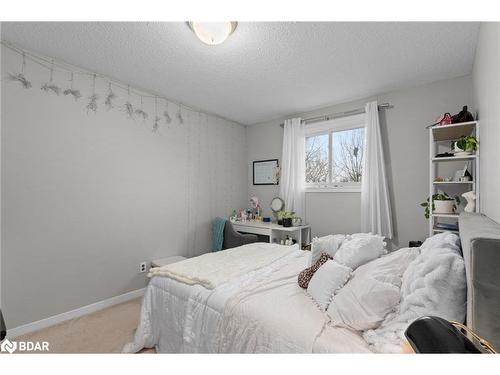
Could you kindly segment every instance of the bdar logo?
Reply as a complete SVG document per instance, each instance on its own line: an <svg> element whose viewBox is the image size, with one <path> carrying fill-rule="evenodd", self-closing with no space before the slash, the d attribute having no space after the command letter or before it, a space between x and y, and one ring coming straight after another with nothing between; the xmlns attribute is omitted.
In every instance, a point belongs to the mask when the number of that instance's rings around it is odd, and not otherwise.
<svg viewBox="0 0 500 375"><path fill-rule="evenodd" d="M7 352L11 354L17 349L17 342L12 342L7 339L5 339L0 345L0 351L3 352Z"/></svg>

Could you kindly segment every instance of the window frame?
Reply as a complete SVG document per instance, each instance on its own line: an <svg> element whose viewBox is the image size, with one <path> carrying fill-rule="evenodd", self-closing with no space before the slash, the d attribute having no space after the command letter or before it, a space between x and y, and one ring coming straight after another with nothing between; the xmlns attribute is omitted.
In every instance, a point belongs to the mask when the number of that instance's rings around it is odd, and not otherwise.
<svg viewBox="0 0 500 375"><path fill-rule="evenodd" d="M348 130L363 128L365 128L365 113L361 114L318 122L311 124L305 126L305 142L309 137L327 134L329 135L328 151L329 167L331 169L333 165L332 160L333 156L332 149L333 142L332 141L333 133ZM350 192L361 193L361 182L333 182L311 183L305 182L306 193L309 192L323 192L327 193L336 192ZM329 177L331 179L331 171Z"/></svg>

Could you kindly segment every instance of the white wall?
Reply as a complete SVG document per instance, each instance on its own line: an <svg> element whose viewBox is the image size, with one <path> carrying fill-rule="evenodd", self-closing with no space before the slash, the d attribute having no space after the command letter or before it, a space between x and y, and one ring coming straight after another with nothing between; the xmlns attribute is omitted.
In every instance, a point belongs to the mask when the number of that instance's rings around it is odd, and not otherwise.
<svg viewBox="0 0 500 375"><path fill-rule="evenodd" d="M500 224L500 168L500 153L499 149L500 141L500 23L482 23L479 35L473 73L475 104L479 114L481 138L480 150L481 154L480 162L481 176L481 184L480 188L481 198L481 211Z"/></svg>
<svg viewBox="0 0 500 375"><path fill-rule="evenodd" d="M395 107L381 112L381 121L382 133L385 143L386 160L394 219L396 237L392 244L396 247L407 246L409 239L422 240L427 237L427 223L419 203L425 200L428 194L428 154L429 150L428 133L425 126L431 123L441 114L445 112L457 113L466 103L472 111L472 81L470 76L436 82L400 91L383 94L368 98L292 116L309 117L363 107L367 101L376 99L379 103L388 102ZM312 226L312 232L316 235L324 235L330 233L355 232L360 230L360 193L306 193L306 219ZM283 131L279 125L284 119L272 121L247 127L249 195L258 195L264 203L266 216L271 214L267 202L279 193L279 186L252 186L252 161L262 159L281 158L282 140Z"/></svg>
<svg viewBox="0 0 500 375"><path fill-rule="evenodd" d="M209 250L211 242L211 220L218 215L226 216L235 208L246 206L247 200L245 127L219 118L202 116L194 112L184 111L185 122L181 125L175 119L168 129L163 124L159 135L152 133L153 102L144 102L145 109L150 115L148 122L128 120L121 110L106 111L103 104L106 83L98 81L97 91L101 96L98 113L86 114L85 105L90 92L90 79L78 78L74 85L82 90L84 96L78 103L68 97L41 92L40 85L48 79L48 71L28 61L26 74L34 86L30 90L23 89L15 82L2 81L2 290L4 315L10 328L31 322L144 287L147 281L146 275L138 273L138 262L171 255L193 256ZM20 70L20 56L3 47L2 62L2 76ZM55 83L65 87L69 76L58 73L54 75ZM117 90L119 104L126 100L125 93ZM139 105L139 98L133 98L135 105ZM171 107L172 119L175 112Z"/></svg>

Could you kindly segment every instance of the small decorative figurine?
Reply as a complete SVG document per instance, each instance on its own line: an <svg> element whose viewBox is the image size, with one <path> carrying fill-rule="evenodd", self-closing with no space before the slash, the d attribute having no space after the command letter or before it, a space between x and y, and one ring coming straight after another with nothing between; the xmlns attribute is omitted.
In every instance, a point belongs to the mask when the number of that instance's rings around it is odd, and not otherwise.
<svg viewBox="0 0 500 375"><path fill-rule="evenodd" d="M476 195L474 191L470 191L463 194L461 195L466 199L467 203L467 204L464 209L465 212L475 212L475 205Z"/></svg>

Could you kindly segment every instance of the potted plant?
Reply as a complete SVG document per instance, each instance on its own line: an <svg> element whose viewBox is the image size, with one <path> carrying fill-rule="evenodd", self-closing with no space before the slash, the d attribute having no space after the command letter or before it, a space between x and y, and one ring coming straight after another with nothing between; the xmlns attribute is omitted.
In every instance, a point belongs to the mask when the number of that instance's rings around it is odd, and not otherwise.
<svg viewBox="0 0 500 375"><path fill-rule="evenodd" d="M282 222L284 227L292 227L293 225L293 220L295 217L295 212L283 211L281 217L282 215Z"/></svg>
<svg viewBox="0 0 500 375"><path fill-rule="evenodd" d="M476 151L478 144L477 140L475 136L464 136L457 140L458 141L453 141L451 144L452 149L454 150L456 155L469 155Z"/></svg>
<svg viewBox="0 0 500 375"><path fill-rule="evenodd" d="M432 196L432 212L435 213L450 214L454 213L456 209L458 204L460 204L460 199L458 196L452 197L445 193L437 193ZM426 202L421 203L420 205L425 208L425 217L428 219L430 215L429 198L427 198Z"/></svg>

